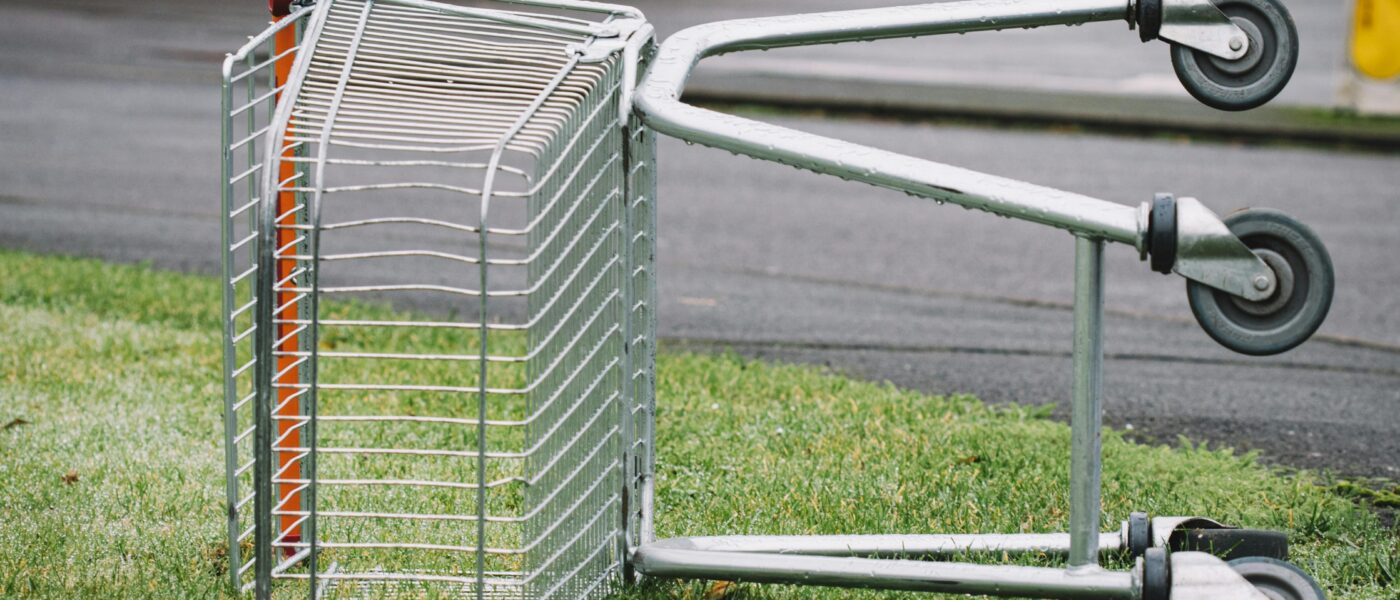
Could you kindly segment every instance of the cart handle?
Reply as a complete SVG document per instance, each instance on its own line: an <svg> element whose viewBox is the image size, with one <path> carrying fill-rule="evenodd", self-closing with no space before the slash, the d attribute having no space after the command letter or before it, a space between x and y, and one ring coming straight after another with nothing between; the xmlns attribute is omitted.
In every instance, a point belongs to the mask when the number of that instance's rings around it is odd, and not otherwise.
<svg viewBox="0 0 1400 600"><path fill-rule="evenodd" d="M668 37L660 48L635 96L634 106L649 127L673 137L742 154L1006 216L1069 230L1076 233L1144 248L1147 225L1134 207L955 167L696 107L679 101L694 66L705 57L736 51L1048 25L1071 25L1128 18L1131 12L1128 0L973 0L959 2L723 21L691 27Z"/></svg>

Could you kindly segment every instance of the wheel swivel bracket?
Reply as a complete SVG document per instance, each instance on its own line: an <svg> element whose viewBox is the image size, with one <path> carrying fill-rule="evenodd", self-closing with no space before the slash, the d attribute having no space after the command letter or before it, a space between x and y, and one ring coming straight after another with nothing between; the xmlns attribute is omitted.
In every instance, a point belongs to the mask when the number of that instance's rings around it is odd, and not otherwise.
<svg viewBox="0 0 1400 600"><path fill-rule="evenodd" d="M1174 198L1167 194L1158 194L1154 201L1143 203L1139 209L1140 255L1145 260L1150 257L1153 270L1163 273L1174 272L1188 279L1252 301L1266 300L1274 293L1277 279L1272 269L1230 231L1215 213L1192 197Z"/></svg>
<svg viewBox="0 0 1400 600"><path fill-rule="evenodd" d="M1229 61L1242 58L1249 49L1250 40L1243 30L1238 26L1210 0L1136 0L1130 14L1135 25L1139 28L1142 41L1147 42L1158 38L1207 53Z"/></svg>

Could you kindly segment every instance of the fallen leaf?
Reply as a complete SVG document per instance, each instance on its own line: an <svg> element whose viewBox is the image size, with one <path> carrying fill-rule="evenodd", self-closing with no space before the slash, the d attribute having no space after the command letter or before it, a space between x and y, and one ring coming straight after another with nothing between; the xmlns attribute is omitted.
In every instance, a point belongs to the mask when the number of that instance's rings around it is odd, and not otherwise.
<svg viewBox="0 0 1400 600"><path fill-rule="evenodd" d="M15 418L3 426L3 430L8 430L18 426L23 425L31 424L31 422L26 420L22 418Z"/></svg>
<svg viewBox="0 0 1400 600"><path fill-rule="evenodd" d="M736 592L738 588L738 584L732 581L716 581L712 583L703 596L703 600L721 600Z"/></svg>
<svg viewBox="0 0 1400 600"><path fill-rule="evenodd" d="M964 464L970 464L975 463L980 461L980 457L977 455L970 455L965 457L960 458L957 462Z"/></svg>
<svg viewBox="0 0 1400 600"><path fill-rule="evenodd" d="M713 307L717 306L718 300L714 298L702 297L679 297L679 303L681 304L690 306L709 307Z"/></svg>
<svg viewBox="0 0 1400 600"><path fill-rule="evenodd" d="M72 484L76 483L79 479L79 473L75 470L70 470L62 476L62 480L67 484Z"/></svg>
<svg viewBox="0 0 1400 600"><path fill-rule="evenodd" d="M209 563L213 571L217 574L222 575L227 572L228 564L228 541L222 541L214 544L207 545L203 553L205 558Z"/></svg>

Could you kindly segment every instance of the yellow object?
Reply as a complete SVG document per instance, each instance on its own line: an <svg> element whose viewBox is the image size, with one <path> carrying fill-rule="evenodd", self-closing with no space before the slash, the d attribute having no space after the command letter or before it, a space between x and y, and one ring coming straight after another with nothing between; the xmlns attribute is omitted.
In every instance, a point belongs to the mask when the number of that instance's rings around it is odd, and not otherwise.
<svg viewBox="0 0 1400 600"><path fill-rule="evenodd" d="M1387 79L1400 75L1400 0L1355 0L1350 52L1352 63L1359 72L1372 78Z"/></svg>

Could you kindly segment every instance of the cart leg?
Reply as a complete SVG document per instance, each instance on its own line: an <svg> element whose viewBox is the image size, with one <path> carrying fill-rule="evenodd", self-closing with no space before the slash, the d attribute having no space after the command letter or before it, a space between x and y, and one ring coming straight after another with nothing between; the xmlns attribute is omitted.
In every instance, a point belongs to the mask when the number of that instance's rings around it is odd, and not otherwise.
<svg viewBox="0 0 1400 600"><path fill-rule="evenodd" d="M1098 566L1101 471L1102 381L1103 253L1104 242L1100 239L1076 236L1076 251L1073 350L1073 378L1071 424L1072 431L1070 475L1070 551L1068 561L1071 567Z"/></svg>

